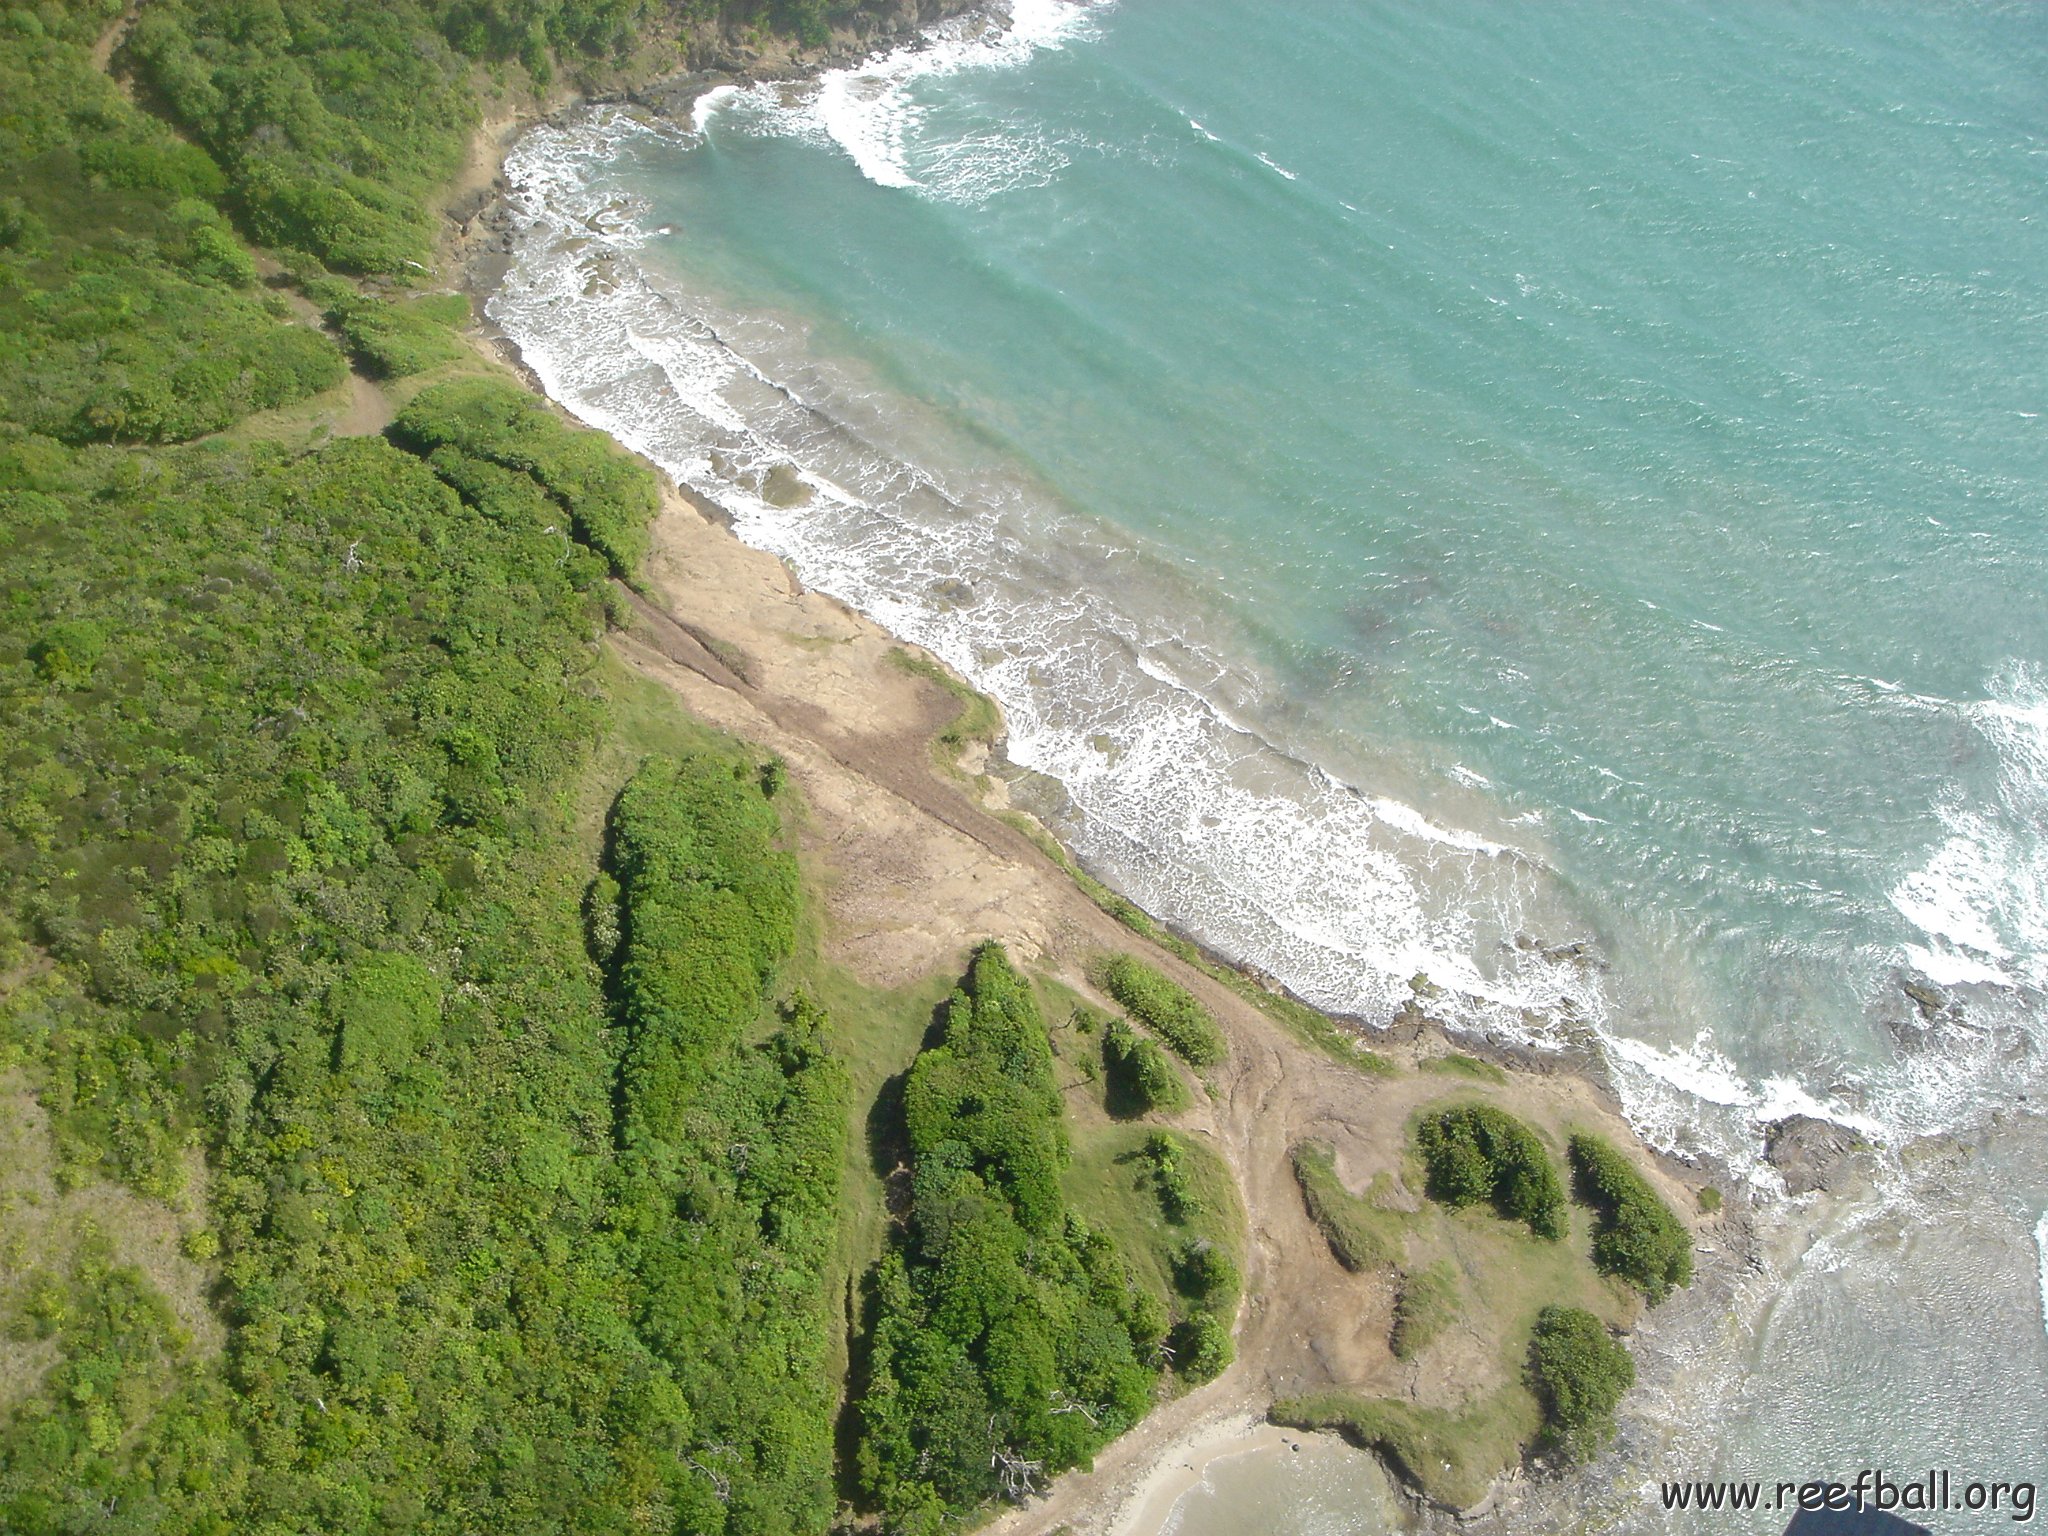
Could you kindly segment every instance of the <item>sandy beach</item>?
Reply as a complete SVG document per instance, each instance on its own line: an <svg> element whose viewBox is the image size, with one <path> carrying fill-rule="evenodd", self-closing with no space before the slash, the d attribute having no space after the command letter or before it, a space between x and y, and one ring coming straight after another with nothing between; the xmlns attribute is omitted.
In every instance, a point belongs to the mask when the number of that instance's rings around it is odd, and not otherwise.
<svg viewBox="0 0 2048 1536"><path fill-rule="evenodd" d="M802 842L810 866L823 871L824 942L830 957L872 986L899 986L956 963L969 946L989 937L1088 996L1087 961L1105 950L1133 951L1189 988L1215 1013L1232 1046L1208 1097L1176 1119L1181 1129L1209 1140L1235 1173L1247 1209L1249 1238L1236 1363L1218 1379L1165 1404L1098 1456L1094 1470L1062 1476L1047 1496L1001 1516L986 1528L1010 1536L1049 1530L1150 1536L1214 1460L1283 1442L1263 1416L1276 1397L1333 1386L1408 1397L1490 1390L1500 1369L1476 1343L1442 1347L1425 1366L1394 1361L1386 1344L1395 1297L1389 1275L1344 1271L1305 1211L1288 1156L1306 1138L1329 1143L1353 1188L1401 1162L1410 1112L1447 1091L1442 1077L1407 1070L1388 1077L1346 1068L1285 1030L1247 1000L1116 922L1009 819L1004 785L989 776L939 772L930 743L959 707L952 694L901 667L897 640L867 618L804 585L778 558L740 542L716 507L667 482L628 628L611 639L622 662L671 690L695 716L781 755L803 796ZM510 118L484 125L460 196L449 202L451 256L480 302L506 270L505 223L491 205L502 184L496 168L520 127ZM1555 1070L1514 1073L1496 1101L1547 1123L1585 1125L1625 1143L1634 1135L1595 1076ZM1406 1065L1447 1048L1439 1032L1428 1026L1372 1045ZM482 325L479 347L516 364L516 349ZM1674 1206L1690 1208L1692 1191L1669 1169L1661 1176Z"/></svg>
<svg viewBox="0 0 2048 1536"><path fill-rule="evenodd" d="M1300 1440L1300 1433L1283 1430L1247 1413L1237 1413L1195 1426L1180 1440L1158 1450L1151 1470L1134 1486L1130 1487L1121 1506L1112 1513L1106 1528L1108 1536L1157 1536L1166 1526L1179 1502L1200 1484L1211 1466L1222 1460L1287 1446Z"/></svg>

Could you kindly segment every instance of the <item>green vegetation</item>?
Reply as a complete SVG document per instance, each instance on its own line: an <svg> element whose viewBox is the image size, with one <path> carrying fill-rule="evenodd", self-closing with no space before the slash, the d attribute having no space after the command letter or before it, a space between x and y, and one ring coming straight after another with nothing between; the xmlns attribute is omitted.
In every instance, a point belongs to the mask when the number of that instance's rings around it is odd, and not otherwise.
<svg viewBox="0 0 2048 1536"><path fill-rule="evenodd" d="M1395 1318L1390 1341L1394 1356L1405 1361L1419 1356L1456 1319L1459 1308L1457 1275L1448 1263L1440 1261L1404 1276L1395 1309Z"/></svg>
<svg viewBox="0 0 2048 1536"><path fill-rule="evenodd" d="M628 576L645 550L647 524L659 502L652 476L601 436L569 427L529 393L493 379L470 379L438 386L420 394L399 416L390 433L394 441L422 455L473 504L489 510L509 495L523 496L522 512L541 507L519 477L538 487L562 513L578 539L605 557L614 575Z"/></svg>
<svg viewBox="0 0 2048 1536"><path fill-rule="evenodd" d="M1340 1263L1355 1272L1398 1267L1404 1259L1404 1219L1400 1212L1384 1208L1375 1198L1358 1196L1345 1187L1335 1171L1334 1150L1325 1143L1303 1142L1291 1149L1290 1161L1309 1213ZM1378 1194L1383 1186L1376 1180L1373 1194Z"/></svg>
<svg viewBox="0 0 2048 1536"><path fill-rule="evenodd" d="M902 1095L913 1199L909 1223L875 1275L866 1386L859 1399L858 1474L863 1492L898 1530L937 1530L947 1517L1001 1495L1017 1496L1058 1470L1087 1463L1096 1449L1141 1417L1151 1400L1154 1356L1168 1318L1111 1243L1069 1209L1059 1180L1068 1147L1049 1043L1037 1003L998 945L978 950L965 983L945 1007L942 1041L919 1054Z"/></svg>
<svg viewBox="0 0 2048 1536"><path fill-rule="evenodd" d="M799 888L793 859L775 847L779 824L749 763L653 758L620 794L609 825L610 868L621 893L614 990L625 1039L617 1084L619 1167L612 1217L635 1336L665 1367L674 1392L664 1424L681 1465L669 1493L685 1529L782 1531L820 1528L831 1515L833 1386L825 1375L829 1313L824 1277L831 1256L845 1120L845 1071L822 1049L822 1015L801 995L766 1042L751 1039L765 990L795 944Z"/></svg>
<svg viewBox="0 0 2048 1536"><path fill-rule="evenodd" d="M1330 1148L1310 1142L1292 1150L1307 1207L1348 1268L1397 1270L1390 1348L1400 1361L1418 1361L1455 1326L1461 1349L1482 1345L1486 1358L1453 1407L1346 1391L1324 1392L1275 1404L1276 1422L1335 1429L1384 1454L1409 1484L1428 1497L1462 1510L1482 1499L1496 1476L1537 1448L1568 1457L1591 1455L1611 1432L1614 1408L1633 1377L1627 1351L1609 1338L1609 1321L1626 1322L1640 1303L1602 1276L1594 1261L1595 1233L1569 1231L1563 1189L1536 1129L1488 1105L1440 1101L1420 1113L1415 1132L1421 1166L1406 1177L1427 1179L1433 1200L1414 1213L1391 1210L1379 1181L1361 1198L1337 1180ZM1473 1205L1485 1205L1505 1221L1460 1214Z"/></svg>
<svg viewBox="0 0 2048 1536"><path fill-rule="evenodd" d="M255 267L220 211L230 184L213 161L132 105L91 62L87 48L121 6L110 3L0 8L0 255L0 419L14 427L76 444L99 441L170 443L221 430L248 413L298 400L340 381L342 358L327 338L283 320L275 302L255 290Z"/></svg>
<svg viewBox="0 0 2048 1536"><path fill-rule="evenodd" d="M1108 1106L1112 1115L1135 1116L1151 1113L1173 1114L1187 1107L1190 1092L1159 1044L1141 1035L1121 1018L1110 1018L1101 1031L1109 1094Z"/></svg>
<svg viewBox="0 0 2048 1536"><path fill-rule="evenodd" d="M1613 1338L1598 1318L1583 1309L1549 1306L1538 1317L1530 1349L1530 1377L1545 1411L1544 1442L1571 1460L1589 1460L1614 1433L1614 1410L1635 1379L1634 1364L1626 1348Z"/></svg>
<svg viewBox="0 0 2048 1536"><path fill-rule="evenodd" d="M1637 1286L1653 1305L1692 1281L1693 1265L1691 1234L1642 1175L1619 1150L1603 1139L1583 1131L1570 1137L1569 1152L1577 1197L1595 1208L1599 1218L1592 1254L1596 1266Z"/></svg>
<svg viewBox="0 0 2048 1536"><path fill-rule="evenodd" d="M1160 1359L1171 1359L1181 1380L1203 1380L1229 1363L1237 1296L1234 1288L1218 1289L1203 1280L1212 1272L1188 1266L1189 1249L1199 1246L1221 1254L1233 1273L1241 1270L1246 1225L1235 1182L1220 1156L1199 1136L1135 1125L1095 1124L1085 1115L1078 1118L1074 1157L1064 1180L1070 1204L1113 1241L1130 1266L1135 1280L1162 1308L1172 1323Z"/></svg>
<svg viewBox="0 0 2048 1536"><path fill-rule="evenodd" d="M1426 1169L1429 1196L1453 1208L1488 1202L1504 1220L1523 1221L1539 1236L1555 1241L1564 1237L1568 1216L1564 1192L1553 1161L1532 1129L1493 1106L1473 1104L1447 1108L1424 1116L1416 1129L1417 1146Z"/></svg>
<svg viewBox="0 0 2048 1536"><path fill-rule="evenodd" d="M1497 1066L1466 1054L1454 1052L1425 1060L1419 1064L1420 1070L1443 1075L1456 1076L1496 1086L1504 1085L1508 1080L1506 1072Z"/></svg>
<svg viewBox="0 0 2048 1536"><path fill-rule="evenodd" d="M1570 1460L1590 1459L1613 1434L1615 1409L1634 1379L1633 1360L1593 1313L1575 1307L1545 1306L1528 1333L1523 1382L1518 1381L1479 1396L1457 1412L1397 1398L1372 1398L1349 1392L1328 1391L1276 1402L1269 1416L1276 1422L1303 1428L1338 1430L1360 1445L1385 1455L1407 1483L1453 1508L1469 1508L1483 1499L1497 1474L1520 1461L1526 1449L1534 1445Z"/></svg>
<svg viewBox="0 0 2048 1536"><path fill-rule="evenodd" d="M1140 1023L1160 1037L1177 1054L1197 1069L1222 1062L1228 1049L1213 1017L1191 994L1170 979L1130 955L1112 955L1100 962L1095 980Z"/></svg>
<svg viewBox="0 0 2048 1536"><path fill-rule="evenodd" d="M1170 1132L1160 1131L1151 1134L1145 1143L1144 1154L1150 1165L1161 1209L1170 1222L1183 1226L1200 1219L1205 1213L1205 1203L1191 1176L1182 1138Z"/></svg>
<svg viewBox="0 0 2048 1536"><path fill-rule="evenodd" d="M435 294L400 303L363 294L354 285L334 279L316 279L306 285L307 296L322 307L326 321L337 330L357 368L369 377L383 379L412 376L455 361L465 355L465 346L453 329L468 320L468 300L457 294Z"/></svg>
<svg viewBox="0 0 2048 1536"><path fill-rule="evenodd" d="M433 231L428 206L437 188L457 172L477 110L460 61L421 11L401 0L375 7L283 0L253 8L230 0L155 0L141 8L123 53L145 91L227 173L233 204L252 237L263 244L309 251L340 272L396 274L423 269L433 256Z"/></svg>
<svg viewBox="0 0 2048 1536"><path fill-rule="evenodd" d="M1321 1392L1276 1402L1269 1414L1274 1422L1301 1428L1338 1431L1360 1446L1384 1454L1407 1483L1453 1508L1468 1508L1482 1500L1498 1473L1519 1461L1524 1447L1542 1428L1541 1414L1534 1398L1526 1391L1511 1387L1482 1396L1458 1412L1391 1398L1372 1398L1341 1391Z"/></svg>
<svg viewBox="0 0 2048 1536"><path fill-rule="evenodd" d="M1701 1212L1708 1215L1717 1214L1722 1208L1724 1202L1721 1190L1712 1184L1701 1187L1697 1195L1697 1203Z"/></svg>
<svg viewBox="0 0 2048 1536"><path fill-rule="evenodd" d="M941 767L951 772L962 752L971 744L995 742L1003 732L1000 713L992 700L966 684L933 658L897 647L890 650L889 661L901 671L935 684L957 702L956 714L935 736L932 750Z"/></svg>

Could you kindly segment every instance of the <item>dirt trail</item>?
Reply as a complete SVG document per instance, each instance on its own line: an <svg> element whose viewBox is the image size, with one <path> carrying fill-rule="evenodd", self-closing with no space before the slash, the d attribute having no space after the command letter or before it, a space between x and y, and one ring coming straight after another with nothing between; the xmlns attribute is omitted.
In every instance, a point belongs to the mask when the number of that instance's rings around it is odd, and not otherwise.
<svg viewBox="0 0 2048 1536"><path fill-rule="evenodd" d="M927 744L957 706L943 691L890 662L895 639L832 599L804 591L778 559L747 546L673 490L656 523L634 630L615 641L626 662L672 689L695 715L783 755L808 807L801 835L825 882L827 951L869 984L894 987L959 963L968 947L991 936L1085 993L1088 958L1105 950L1135 951L1191 988L1215 1013L1231 1040L1231 1060L1212 1075L1215 1095L1180 1118L1184 1129L1208 1137L1233 1168L1246 1204L1250 1238L1238 1362L1224 1377L1162 1408L1099 1456L1093 1473L1066 1475L1046 1497L988 1527L1015 1536L1067 1526L1076 1532L1104 1532L1165 1450L1222 1415L1263 1411L1274 1397L1333 1384L1407 1395L1424 1385L1386 1349L1393 1297L1385 1275L1351 1275L1338 1266L1303 1208L1287 1152L1309 1136L1333 1143L1346 1183L1362 1189L1376 1171L1398 1166L1410 1110L1456 1086L1433 1074L1367 1075L1302 1044L1237 995L1103 914L1032 842L935 770ZM1517 1074L1495 1100L1553 1124L1565 1118L1632 1139L1602 1092L1580 1076Z"/></svg>
<svg viewBox="0 0 2048 1536"><path fill-rule="evenodd" d="M104 73L109 70L113 55L135 22L139 10L140 0L131 0L120 15L113 20L96 40L90 52L91 61L94 68ZM128 88L127 81L117 81L125 92Z"/></svg>
<svg viewBox="0 0 2048 1536"><path fill-rule="evenodd" d="M392 401L380 385L353 369L348 376L349 405L331 428L335 436L364 436L382 433L391 423L396 413Z"/></svg>

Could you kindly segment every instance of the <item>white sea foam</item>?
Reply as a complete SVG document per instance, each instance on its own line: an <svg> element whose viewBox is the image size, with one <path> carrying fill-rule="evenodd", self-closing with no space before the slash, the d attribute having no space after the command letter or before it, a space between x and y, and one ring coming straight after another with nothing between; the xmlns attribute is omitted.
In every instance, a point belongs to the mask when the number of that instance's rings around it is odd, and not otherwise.
<svg viewBox="0 0 2048 1536"><path fill-rule="evenodd" d="M1966 1100L1996 1059L1982 1038L1947 1039L1850 1103L1782 1079L1751 1080L1709 1039L1662 1047L1617 1031L1598 969L1557 963L1508 941L1561 912L1539 854L1430 818L1400 800L1362 794L1271 746L1256 729L1258 683L1186 641L1185 594L1144 601L1145 563L1109 529L1049 540L1045 512L1021 482L961 495L860 424L860 394L809 372L801 344L760 329L730 339L710 305L660 290L629 257L648 237L604 170L624 139L661 130L616 113L529 134L506 165L520 214L517 261L490 309L557 399L731 510L740 535L791 560L804 577L958 666L1004 706L1013 760L1058 782L1072 802L1063 832L1135 899L1284 980L1317 1005L1374 1019L1399 1005L1418 971L1458 994L1457 1021L1540 1043L1588 1024L1606 1040L1628 1113L1660 1145L1708 1147L1755 1173L1755 1123L1800 1111L1869 1130L1935 1128L1929 1106ZM1893 893L1923 937L1905 956L1940 984L2039 978L2048 888L2039 834L2048 799L2048 695L2018 673L1982 705L1964 707L2001 762L1999 804L1945 808L1949 837ZM877 183L945 197L1000 183L1010 139L971 154L957 135L933 156L911 85L940 68L999 67L1080 34L1090 8L1042 0L1019 8L1024 40L974 34L858 67L811 90L758 86L700 101L694 129L793 132L836 146ZM759 489L775 465L793 465L817 494L803 509L773 507ZM1533 810L1506 824L1539 837L1544 818ZM934 590L971 591L972 601L933 603Z"/></svg>
<svg viewBox="0 0 2048 1536"><path fill-rule="evenodd" d="M2048 1212L2044 1212L2036 1224L2034 1233L2039 1262L2038 1274L2044 1330L2048 1330Z"/></svg>
<svg viewBox="0 0 2048 1536"><path fill-rule="evenodd" d="M2048 818L2048 691L2031 669L2016 666L1994 682L1989 699L1957 707L1992 751L1997 767L1996 785L1953 789L1939 810L1946 834L1939 846L1892 888L1891 903L1929 942L1907 946L1910 959L1933 979L1946 982L1977 981L2048 988Z"/></svg>
<svg viewBox="0 0 2048 1536"><path fill-rule="evenodd" d="M722 119L745 131L800 138L837 147L875 185L973 204L1020 186L1043 184L1068 163L1065 148L1031 125L997 119L934 123L928 86L936 79L964 72L1009 69L1089 35L1106 0L1010 0L1006 25L978 13L941 23L912 45L889 50L849 67L825 71L814 81L796 86L771 82L710 92L694 106L694 128L706 134Z"/></svg>

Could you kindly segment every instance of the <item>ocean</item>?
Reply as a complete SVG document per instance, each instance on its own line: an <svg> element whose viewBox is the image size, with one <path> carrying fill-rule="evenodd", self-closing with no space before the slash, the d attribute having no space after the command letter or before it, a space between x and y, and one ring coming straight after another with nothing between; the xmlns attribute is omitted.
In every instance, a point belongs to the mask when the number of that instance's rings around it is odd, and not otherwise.
<svg viewBox="0 0 2048 1536"><path fill-rule="evenodd" d="M1160 916L1335 1012L1381 1021L1427 976L1461 1028L1536 1045L1597 1041L1633 1122L1659 1147L1712 1161L1763 1204L1767 1258L1719 1316L1644 1328L1645 1375L1599 1499L1554 1510L1557 1527L1680 1531L1644 1491L1660 1477L1798 1477L1838 1467L2048 1479L2048 554L2048 10L2035 4L1651 3L1553 4L1023 0L817 82L716 90L681 124L608 108L528 135L512 155L518 250L490 311L558 399L732 510L738 534L961 670L1004 706L1015 790L1099 874ZM1798 1112L1843 1122L1878 1148L1876 1189L1849 1204L1789 1201L1761 1155L1766 1124Z"/></svg>

